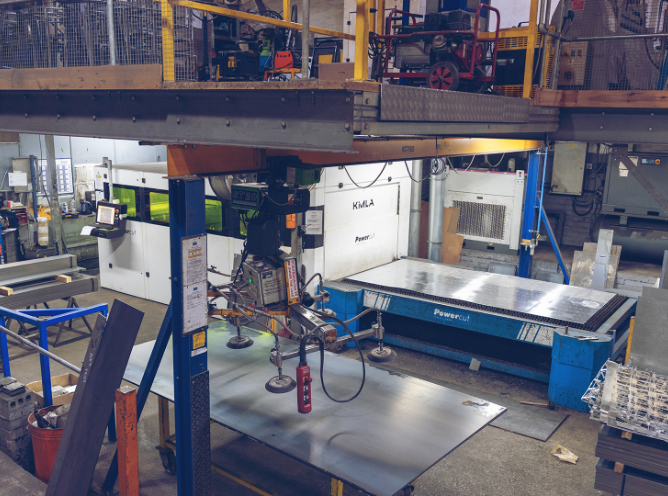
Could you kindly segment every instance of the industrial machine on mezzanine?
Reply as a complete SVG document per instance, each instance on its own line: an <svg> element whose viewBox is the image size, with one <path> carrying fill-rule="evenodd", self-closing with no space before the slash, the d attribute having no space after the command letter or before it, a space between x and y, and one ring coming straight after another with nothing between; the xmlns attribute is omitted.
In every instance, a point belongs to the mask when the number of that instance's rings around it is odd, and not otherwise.
<svg viewBox="0 0 668 496"><path fill-rule="evenodd" d="M433 89L466 91L479 93L487 90L494 81L500 23L500 12L486 1L478 2L473 14L468 11L466 1L439 0L427 2L424 22L418 23L416 14L395 9L391 10L385 24L385 33L371 35L370 40L374 60L373 77L394 81L400 79L410 84L425 85ZM480 30L487 31L489 12L496 13L495 39L486 41L479 40ZM396 21L406 17L411 19L411 24L392 25ZM389 67L389 59L393 60L394 72Z"/></svg>

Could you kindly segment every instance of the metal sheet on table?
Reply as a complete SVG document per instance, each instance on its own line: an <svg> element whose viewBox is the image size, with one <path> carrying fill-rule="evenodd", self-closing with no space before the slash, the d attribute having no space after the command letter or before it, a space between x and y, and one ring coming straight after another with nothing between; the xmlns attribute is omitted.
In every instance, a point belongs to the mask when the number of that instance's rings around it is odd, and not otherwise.
<svg viewBox="0 0 668 496"><path fill-rule="evenodd" d="M275 343L270 335L247 329L243 332L253 338L255 345L238 351L227 348L226 343L233 334L224 323L213 324L208 333L208 361L210 374L211 418L218 423L244 434L314 467L367 493L380 496L391 496L410 483L506 409L501 406L421 380L371 367L366 368L366 385L358 398L348 403L336 403L326 398L320 385L318 353L309 355L313 384L313 412L306 415L298 414L295 392L279 395L268 393L264 387L265 382L276 373L276 369L269 361L269 354ZM357 390L361 376L361 362L327 352L325 362L325 379L328 392L336 398L348 397ZM148 342L134 347L124 378L135 385L140 382L154 343ZM172 351L167 349L151 391L173 401ZM297 360L284 361L284 370L293 377ZM294 348L294 344L286 341L285 350Z"/></svg>
<svg viewBox="0 0 668 496"><path fill-rule="evenodd" d="M404 259L348 277L346 281L353 283L356 281L391 288L402 289L437 297L449 298L506 310L583 325L609 302L614 298L614 294L589 289L556 284L549 282L504 275L468 270L446 265L414 260Z"/></svg>

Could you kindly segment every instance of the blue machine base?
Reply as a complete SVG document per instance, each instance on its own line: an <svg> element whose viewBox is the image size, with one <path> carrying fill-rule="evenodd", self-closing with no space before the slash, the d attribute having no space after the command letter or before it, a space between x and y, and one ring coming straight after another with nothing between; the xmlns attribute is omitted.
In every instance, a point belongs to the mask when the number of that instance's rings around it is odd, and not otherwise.
<svg viewBox="0 0 668 496"><path fill-rule="evenodd" d="M629 319L635 310L636 300L630 299L594 332L572 330L567 333L564 328L549 324L530 322L503 315L393 294L362 289L352 284L336 282L327 282L326 287L331 296L328 307L344 320L350 319L368 307L380 307L384 314L393 314L445 325L551 349L551 362L549 372L441 346L435 344L394 335L386 335L385 341L388 345L410 349L431 355L467 363L474 358L481 362L481 367L549 384L548 398L556 404L587 412L588 406L581 401L581 397L606 360L623 348ZM351 332L359 331L359 319L351 325ZM343 329L338 329L339 335L343 335Z"/></svg>

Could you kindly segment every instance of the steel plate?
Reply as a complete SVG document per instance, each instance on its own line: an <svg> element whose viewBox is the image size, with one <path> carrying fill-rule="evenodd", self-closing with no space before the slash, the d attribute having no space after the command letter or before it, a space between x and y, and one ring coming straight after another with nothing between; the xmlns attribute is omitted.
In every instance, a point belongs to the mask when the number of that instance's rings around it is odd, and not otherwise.
<svg viewBox="0 0 668 496"><path fill-rule="evenodd" d="M504 411L504 407L424 381L371 367L366 367L366 385L358 398L348 403L336 403L326 398L320 385L318 353L309 355L313 384L313 412L305 415L298 413L295 392L277 395L265 391L265 382L277 373L269 361L269 354L274 345L273 336L248 329L243 332L255 341L254 346L238 350L228 349L225 342L236 333L227 329L225 322L211 325L208 334L208 356L212 419L217 422L310 465L369 494L381 496L391 496L411 482ZM360 362L326 352L325 378L329 393L336 398L350 397L359 387L362 371ZM125 374L125 380L139 385L154 343L148 342L134 347ZM151 391L173 401L172 351L167 349ZM284 370L294 378L297 359L284 362ZM285 341L284 351L295 347L292 342Z"/></svg>
<svg viewBox="0 0 668 496"><path fill-rule="evenodd" d="M632 366L661 375L668 375L668 362L666 358L668 354L668 290L656 288L643 287L642 296L638 298L634 330L630 355Z"/></svg>
<svg viewBox="0 0 668 496"><path fill-rule="evenodd" d="M528 315L577 324L583 326L614 298L615 294L583 288L556 284L544 281L463 269L447 265L415 260L403 259L347 278L345 282L357 282L409 291L440 298L445 298Z"/></svg>

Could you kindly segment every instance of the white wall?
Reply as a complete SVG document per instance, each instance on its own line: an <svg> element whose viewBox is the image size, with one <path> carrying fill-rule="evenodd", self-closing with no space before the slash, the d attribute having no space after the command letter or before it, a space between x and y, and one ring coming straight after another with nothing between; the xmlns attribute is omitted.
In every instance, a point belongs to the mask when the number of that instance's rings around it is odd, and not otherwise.
<svg viewBox="0 0 668 496"><path fill-rule="evenodd" d="M100 164L103 157L107 157L117 164L150 163L166 160L166 149L165 145L151 146L144 146L135 141L61 136L54 136L56 158L71 158L73 165L80 164ZM20 134L20 156L34 155L39 158L46 158L44 135Z"/></svg>

